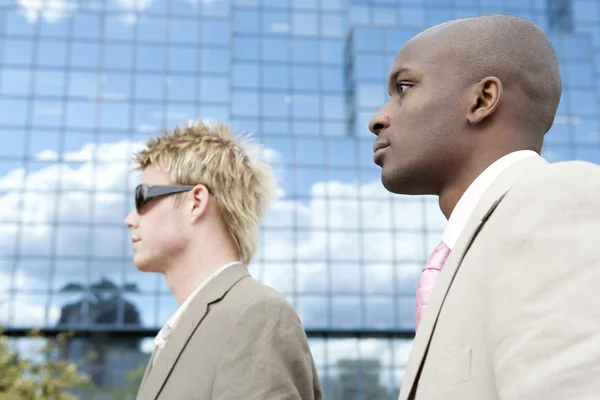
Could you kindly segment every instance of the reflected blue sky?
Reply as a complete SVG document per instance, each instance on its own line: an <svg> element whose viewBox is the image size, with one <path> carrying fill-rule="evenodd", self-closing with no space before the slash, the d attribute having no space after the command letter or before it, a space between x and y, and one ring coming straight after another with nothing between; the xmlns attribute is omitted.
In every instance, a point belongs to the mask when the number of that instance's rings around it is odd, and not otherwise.
<svg viewBox="0 0 600 400"><path fill-rule="evenodd" d="M579 159L600 163L600 135L597 109L600 55L600 8L596 1L574 1L575 32L550 32L545 0L518 1L472 0L326 0L269 0L139 1L137 7L129 0L77 2L57 0L49 10L36 0L0 1L0 195L9 205L20 187L46 190L45 201L49 208L31 216L20 235L27 237L38 235L37 245L1 244L5 255L24 254L17 271L41 270L43 262L27 256L45 257L60 249L55 271L84 280L99 278L94 271L127 271L129 251L122 246L127 239L120 225L132 198L114 193L129 191L136 177L123 178L132 144L200 116L230 121L235 131L256 132L278 173L283 194L272 217L266 221L259 275L283 291L293 293L295 305L314 327L328 324L353 327L362 324L383 329L412 322L400 316L406 300L398 293L410 290L420 261L437 240L444 223L434 201L392 202L379 183L379 170L372 164L372 135L367 129L370 118L388 100L386 77L398 49L409 38L430 25L482 12L507 12L530 18L547 30L559 56L565 89L555 124L547 136L544 154L551 161ZM75 274L77 264L68 257L95 257L109 254L116 261L94 261ZM312 261L303 266L284 262L283 247ZM143 290L165 289L156 277L138 278ZM151 325L169 313L171 305L148 316ZM17 227L14 215L7 216L2 227L8 233ZM331 277L345 271L348 279L315 279L326 270ZM362 253L376 242L390 247L367 255ZM69 248L70 239L88 237L85 245ZM55 235L44 234L54 219L59 224ZM32 288L47 288L47 282L32 280ZM315 311L323 300L329 304L327 311ZM364 314L347 313L359 304ZM340 236L324 230L333 226L340 230ZM19 275L16 286L27 283L27 277ZM105 178L100 172L114 171L113 178ZM310 289L315 293L298 296L296 292ZM35 208L35 196L25 202ZM380 278L397 274L396 281ZM359 292L352 282L363 282ZM89 228L100 221L107 226ZM337 204L335 195L347 199ZM94 195L83 190L98 188ZM360 263L374 263L366 269Z"/></svg>
<svg viewBox="0 0 600 400"><path fill-rule="evenodd" d="M118 284L134 282L141 291L124 297L141 311L142 326L158 329L178 307L161 276L140 273L131 265L132 251L122 220L132 206L132 191L139 177L127 173L129 154L142 140L201 116L231 122L234 131L254 132L264 147L261 157L273 165L279 179L280 196L263 222L260 247L250 273L288 297L308 329L413 329L415 283L425 258L439 242L445 222L435 199L390 195L380 184L380 171L372 162L373 135L367 130L370 118L388 99L386 77L397 52L404 42L428 26L480 13L501 12L528 17L547 31L558 53L565 89L554 126L547 135L543 155L551 161L579 159L600 163L600 131L597 106L600 77L600 3L595 0L573 0L574 32L551 32L547 0L57 0L0 0L0 322L14 326L55 325L65 304L81 299L82 293L59 293L70 282L89 284L108 277ZM328 381L345 370L335 365L341 358L379 360L383 368L378 380L395 399L412 342L362 339L324 341L311 339L311 346L328 399L343 398Z"/></svg>

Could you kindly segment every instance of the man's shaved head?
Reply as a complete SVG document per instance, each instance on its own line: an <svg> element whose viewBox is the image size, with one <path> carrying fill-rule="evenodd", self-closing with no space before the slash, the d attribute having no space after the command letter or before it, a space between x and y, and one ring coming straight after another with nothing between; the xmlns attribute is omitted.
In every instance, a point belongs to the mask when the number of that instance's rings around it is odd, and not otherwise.
<svg viewBox="0 0 600 400"><path fill-rule="evenodd" d="M440 194L458 185L468 186L476 176L492 163L510 152L527 149L540 152L545 134L552 125L561 96L562 86L557 59L551 43L542 30L533 23L523 18L501 14L487 14L479 16L455 20L430 28L411 39L401 48L391 69L388 81L390 99L372 119L369 129L378 136L375 146L375 162L382 167L382 182L390 192L406 194Z"/></svg>
<svg viewBox="0 0 600 400"><path fill-rule="evenodd" d="M457 78L467 82L476 82L488 76L497 76L502 82L504 91L510 93L515 113L527 128L533 131L546 133L552 125L562 92L562 83L557 59L553 46L544 32L535 24L523 18L504 14L486 14L478 16L450 21L430 28L418 35L414 39L435 36L436 44L445 55L439 61L454 68Z"/></svg>

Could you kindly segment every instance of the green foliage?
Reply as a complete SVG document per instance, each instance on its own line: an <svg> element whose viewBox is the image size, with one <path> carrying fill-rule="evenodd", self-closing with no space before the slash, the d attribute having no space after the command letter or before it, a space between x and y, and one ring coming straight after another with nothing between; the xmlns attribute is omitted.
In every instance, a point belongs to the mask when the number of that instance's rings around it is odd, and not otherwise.
<svg viewBox="0 0 600 400"><path fill-rule="evenodd" d="M77 399L70 391L79 388L91 388L88 377L78 372L76 365L65 360L55 360L45 357L40 361L28 359L21 356L18 351L11 350L7 338L3 333L0 327L0 399L5 400L73 400ZM57 349L59 345L65 342L68 338L68 334L61 334L56 338L47 340L41 351L45 354L49 354ZM40 338L39 332L33 331L28 335L30 339Z"/></svg>
<svg viewBox="0 0 600 400"><path fill-rule="evenodd" d="M116 391L112 393L112 397L116 400L122 400L135 399L140 384L146 369L146 365L144 364L135 369L128 372L127 377L127 383L126 388L121 391Z"/></svg>

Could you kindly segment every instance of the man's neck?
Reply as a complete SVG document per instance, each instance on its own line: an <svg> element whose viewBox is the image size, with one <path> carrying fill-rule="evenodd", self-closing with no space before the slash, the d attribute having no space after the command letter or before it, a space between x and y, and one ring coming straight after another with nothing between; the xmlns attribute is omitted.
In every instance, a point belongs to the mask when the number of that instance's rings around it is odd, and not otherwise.
<svg viewBox="0 0 600 400"><path fill-rule="evenodd" d="M185 301L194 291L198 287L220 268L229 263L239 261L239 257L235 251L223 251L223 249L216 249L211 256L205 255L191 255L187 257L183 257L169 266L168 270L164 273L167 285L175 297L178 304L182 305Z"/></svg>
<svg viewBox="0 0 600 400"><path fill-rule="evenodd" d="M540 154L536 149L522 146L503 151L490 151L479 158L464 166L462 173L456 174L456 178L439 193L439 202L440 208L446 219L449 219L459 201L477 178L493 164L513 153L528 150Z"/></svg>
<svg viewBox="0 0 600 400"><path fill-rule="evenodd" d="M456 174L454 179L446 185L439 193L439 206L444 216L449 219L457 204L468 188L475 180L482 173L491 165L496 161L512 151L504 151L504 152L481 154L481 157L474 159L469 163L465 164L460 172Z"/></svg>

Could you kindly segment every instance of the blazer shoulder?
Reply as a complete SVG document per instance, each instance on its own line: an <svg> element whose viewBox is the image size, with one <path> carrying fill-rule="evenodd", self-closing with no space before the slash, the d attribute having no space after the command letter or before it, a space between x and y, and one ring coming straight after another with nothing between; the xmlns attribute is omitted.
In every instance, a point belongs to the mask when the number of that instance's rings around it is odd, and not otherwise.
<svg viewBox="0 0 600 400"><path fill-rule="evenodd" d="M592 163L580 161L568 161L548 164L525 171L511 189L512 195L507 198L513 197L517 194L534 198L551 199L567 199L571 201L574 199L580 199L587 200L586 196L582 198L577 195L587 195L600 192L600 166Z"/></svg>
<svg viewBox="0 0 600 400"><path fill-rule="evenodd" d="M269 286L258 281L251 276L248 276L237 284L230 292L228 296L231 303L236 308L248 309L257 305L267 305L271 307L276 307L285 309L293 312L292 306L285 296Z"/></svg>
<svg viewBox="0 0 600 400"><path fill-rule="evenodd" d="M524 224L523 218L531 218L533 213L541 218L545 215L555 219L569 218L573 215L565 212L570 209L572 213L586 213L592 218L600 218L600 202L596 201L600 194L600 166L591 163L579 161L570 161L544 165L524 171L506 195L500 204L499 209L508 210L503 214L503 223L512 220L520 226Z"/></svg>

